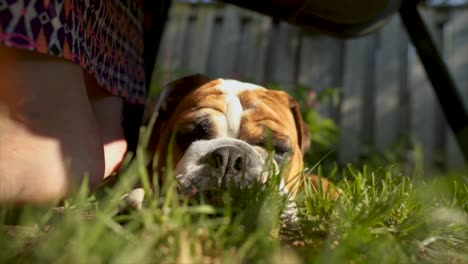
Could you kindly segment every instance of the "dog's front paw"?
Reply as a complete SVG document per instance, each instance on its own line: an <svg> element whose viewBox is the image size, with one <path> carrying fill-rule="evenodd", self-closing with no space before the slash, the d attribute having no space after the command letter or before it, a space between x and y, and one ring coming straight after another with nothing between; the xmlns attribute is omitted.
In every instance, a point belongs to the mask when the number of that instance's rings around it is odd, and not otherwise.
<svg viewBox="0 0 468 264"><path fill-rule="evenodd" d="M131 209L137 209L137 210L141 209L141 208L143 204L145 192L143 188L137 188L135 189L134 189L122 197L125 201L125 207Z"/></svg>

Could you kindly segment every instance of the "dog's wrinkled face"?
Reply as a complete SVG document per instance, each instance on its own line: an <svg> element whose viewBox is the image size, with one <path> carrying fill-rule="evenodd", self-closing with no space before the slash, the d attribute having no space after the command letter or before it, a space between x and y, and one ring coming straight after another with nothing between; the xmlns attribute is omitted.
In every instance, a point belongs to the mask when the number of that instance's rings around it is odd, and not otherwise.
<svg viewBox="0 0 468 264"><path fill-rule="evenodd" d="M174 171L179 184L179 189L182 194L193 195L200 191L223 188L233 184L239 187L248 187L254 182L265 182L268 174L265 170L266 161L270 154L275 167L279 168L289 160L283 179L289 190L295 184L293 179L301 173L303 165L302 156L309 146L309 136L308 129L301 118L297 102L284 92L268 90L259 86L232 80L224 80L220 79L211 81L201 75L187 77L172 83L166 105L162 107L153 133L152 144L159 158L158 169L161 173L167 165L166 157L172 154ZM173 135L173 144L169 143ZM170 152L168 146L172 146Z"/></svg>

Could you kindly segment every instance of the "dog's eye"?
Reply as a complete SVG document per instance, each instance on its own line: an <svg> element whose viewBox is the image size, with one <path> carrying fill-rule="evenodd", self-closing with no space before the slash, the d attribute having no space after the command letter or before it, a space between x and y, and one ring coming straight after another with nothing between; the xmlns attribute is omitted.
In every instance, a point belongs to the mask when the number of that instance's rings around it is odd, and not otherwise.
<svg viewBox="0 0 468 264"><path fill-rule="evenodd" d="M274 158L276 162L280 165L292 154L292 148L288 145L283 143L279 143L274 145Z"/></svg>
<svg viewBox="0 0 468 264"><path fill-rule="evenodd" d="M285 155L292 152L292 148L289 145L280 143L278 144L274 144L274 148L275 154L280 155Z"/></svg>
<svg viewBox="0 0 468 264"><path fill-rule="evenodd" d="M270 152L274 151L275 155L283 156L287 154L292 152L292 148L287 143L278 141L276 142L266 141L259 144L258 145Z"/></svg>
<svg viewBox="0 0 468 264"><path fill-rule="evenodd" d="M188 148L193 141L208 139L212 138L212 127L211 123L208 119L204 119L199 122L193 123L189 123L181 125L176 135L176 141L179 146L184 149Z"/></svg>

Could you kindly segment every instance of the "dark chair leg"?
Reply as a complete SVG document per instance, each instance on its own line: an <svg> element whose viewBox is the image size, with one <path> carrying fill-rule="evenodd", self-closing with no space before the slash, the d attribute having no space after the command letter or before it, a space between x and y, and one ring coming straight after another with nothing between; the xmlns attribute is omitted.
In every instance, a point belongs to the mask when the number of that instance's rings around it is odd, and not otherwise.
<svg viewBox="0 0 468 264"><path fill-rule="evenodd" d="M155 62L158 52L168 14L172 1L170 0L161 0L157 1L151 0L143 0L143 7L145 19L144 24L144 59L145 65L146 87L148 92L150 85ZM125 137L128 143L128 150L134 152L138 144L139 131L144 111L144 105L130 104L126 103L124 106L124 118L123 125L125 133Z"/></svg>
<svg viewBox="0 0 468 264"><path fill-rule="evenodd" d="M403 23L407 30L413 44L424 66L427 75L432 85L444 113L445 117L454 133L458 144L464 156L466 163L468 160L468 115L458 90L451 76L426 27L417 9L416 1L411 1L405 0L399 11Z"/></svg>

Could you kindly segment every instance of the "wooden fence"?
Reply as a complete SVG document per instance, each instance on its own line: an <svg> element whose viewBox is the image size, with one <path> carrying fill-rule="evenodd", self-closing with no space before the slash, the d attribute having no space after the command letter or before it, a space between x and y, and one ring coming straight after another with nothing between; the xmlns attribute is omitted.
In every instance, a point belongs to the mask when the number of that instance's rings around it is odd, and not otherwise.
<svg viewBox="0 0 468 264"><path fill-rule="evenodd" d="M300 83L318 90L334 86L340 91L340 101L337 106L321 104L320 111L334 119L340 127L340 139L338 148L340 162L355 162L370 149L385 150L403 134L408 134L423 146L425 164L437 164L451 169L463 163L462 156L447 125L421 63L409 41L398 16L394 16L388 24L376 33L361 38L346 40L329 37L313 32L307 32L286 23L278 23L267 17L230 5L213 4L203 5L175 4L170 13L156 67L156 79L162 83L189 73L205 73L212 77L236 78L262 84L273 82L282 84L289 89ZM423 14L434 38L441 49L465 101L468 102L468 11L461 9L444 12L425 8Z"/></svg>

